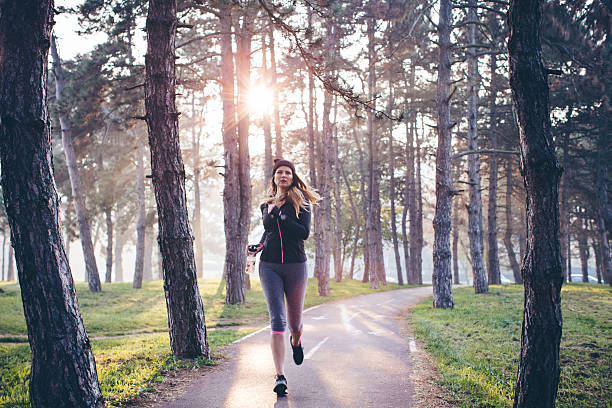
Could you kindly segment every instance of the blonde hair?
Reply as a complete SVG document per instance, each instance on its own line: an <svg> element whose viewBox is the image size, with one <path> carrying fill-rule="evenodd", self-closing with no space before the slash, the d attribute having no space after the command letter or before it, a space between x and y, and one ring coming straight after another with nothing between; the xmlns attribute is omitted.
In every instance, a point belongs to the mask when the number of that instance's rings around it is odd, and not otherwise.
<svg viewBox="0 0 612 408"><path fill-rule="evenodd" d="M308 204L315 204L322 199L321 197L315 189L309 186L294 172L292 172L292 183L287 190L284 197L286 201L292 204L298 217L301 209L306 210ZM266 204L270 204L274 202L278 193L278 188L274 180L274 173L269 183L268 192L267 190L268 198L263 202Z"/></svg>

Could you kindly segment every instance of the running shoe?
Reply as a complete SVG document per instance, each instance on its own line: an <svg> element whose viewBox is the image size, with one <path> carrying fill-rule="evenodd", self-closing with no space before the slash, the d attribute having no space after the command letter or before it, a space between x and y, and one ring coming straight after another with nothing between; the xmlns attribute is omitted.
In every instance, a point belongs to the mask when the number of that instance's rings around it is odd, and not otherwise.
<svg viewBox="0 0 612 408"><path fill-rule="evenodd" d="M287 381L284 375L277 375L274 388L273 390L277 395L278 396L283 396L287 394Z"/></svg>
<svg viewBox="0 0 612 408"><path fill-rule="evenodd" d="M301 339L297 346L293 346L290 339L290 344L292 348L293 354L293 359L296 365L299 365L303 363L304 357L303 346L302 348Z"/></svg>

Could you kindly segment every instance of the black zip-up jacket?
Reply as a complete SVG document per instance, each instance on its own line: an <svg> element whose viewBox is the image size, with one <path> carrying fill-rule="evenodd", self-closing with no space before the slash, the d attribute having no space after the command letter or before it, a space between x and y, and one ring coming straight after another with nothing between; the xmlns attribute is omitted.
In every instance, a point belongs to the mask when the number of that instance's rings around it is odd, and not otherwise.
<svg viewBox="0 0 612 408"><path fill-rule="evenodd" d="M262 204L261 207L264 228L265 230L260 242L264 247L260 258L262 261L274 263L300 263L306 261L306 255L304 249L304 241L308 238L310 231L311 214L308 204L305 209L300 209L297 217L292 203L286 202L280 208L274 207L270 213L268 213L268 204Z"/></svg>

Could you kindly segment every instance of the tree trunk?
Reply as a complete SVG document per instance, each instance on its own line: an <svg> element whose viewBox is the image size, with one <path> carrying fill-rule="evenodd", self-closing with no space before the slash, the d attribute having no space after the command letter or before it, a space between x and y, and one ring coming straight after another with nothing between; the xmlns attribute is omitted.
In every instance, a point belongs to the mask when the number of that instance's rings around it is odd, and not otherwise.
<svg viewBox="0 0 612 408"><path fill-rule="evenodd" d="M250 87L252 25L253 15L252 9L247 5L236 27L237 37L237 47L236 66L238 90L237 98L238 108L238 154L240 198L240 215L238 219L239 235L239 244L241 249L236 256L239 268L237 273L241 275L243 288L241 292L231 285L231 280L238 281L234 278L227 278L226 302L233 304L245 302L244 289L250 288L250 277L244 273L246 266L246 256L245 249L247 245L250 228L251 200L250 163L249 150L249 130L250 120L248 104L248 99Z"/></svg>
<svg viewBox="0 0 612 408"><path fill-rule="evenodd" d="M469 194L468 217L468 233L470 245L470 251L472 262L473 282L475 293L488 293L488 286L483 259L483 237L480 162L479 155L471 153L468 157ZM467 134L469 151L478 151L478 104L479 100L478 93L480 78L478 67L478 59L476 55L476 48L470 47L467 52L468 58L468 129ZM475 8L476 0L468 0L467 20L476 22L478 20ZM471 46L477 45L476 24L469 24L468 31L468 41Z"/></svg>
<svg viewBox="0 0 612 408"><path fill-rule="evenodd" d="M401 263L400 258L399 245L397 231L396 218L395 197L396 187L394 171L394 164L395 158L393 136L393 121L388 121L389 130L389 166L390 188L391 223L393 247L394 251L397 275L398 283L400 285L404 285ZM391 116L393 108L393 74L392 69L390 66L387 70L389 91L387 111Z"/></svg>
<svg viewBox="0 0 612 408"><path fill-rule="evenodd" d="M354 126L352 132L358 150L359 158L360 182L360 192L362 207L363 222L364 228L362 242L362 249L364 261L364 270L362 279L362 283L369 282L370 276L370 267L369 254L367 249L367 245L369 241L368 234L369 223L371 222L368 213L368 199L366 193L367 173L366 175L364 153L360 143L359 136Z"/></svg>
<svg viewBox="0 0 612 408"><path fill-rule="evenodd" d="M537 0L511 0L508 17L510 32L508 46L509 54L510 82L519 128L522 170L526 192L527 224L527 239L526 254L521 268L525 287L525 295L520 356L514 402L514 408L554 408L560 372L559 361L559 350L562 328L562 321L560 292L563 281L558 237L559 231L558 186L562 170L557 162L554 145L550 130L549 103L549 91L546 72L541 60L540 28L542 15L541 2Z"/></svg>
<svg viewBox="0 0 612 408"><path fill-rule="evenodd" d="M458 202L458 198L453 199L453 203L452 238L452 254L453 270L454 284L460 284L459 272L458 253L459 227L459 219L458 215L459 209Z"/></svg>
<svg viewBox="0 0 612 408"><path fill-rule="evenodd" d="M514 220L512 216L512 195L513 185L512 180L513 176L512 171L512 159L508 158L506 166L506 200L505 204L506 208L505 210L506 220L506 229L504 237L504 242L513 274L514 278L516 284L522 284L523 282L518 261L517 261L512 240Z"/></svg>
<svg viewBox="0 0 612 408"><path fill-rule="evenodd" d="M274 118L276 153L276 157L282 158L283 154L280 118L279 111L279 94L277 76L275 52L274 28L274 24L269 24L270 54L270 67L273 95Z"/></svg>
<svg viewBox="0 0 612 408"><path fill-rule="evenodd" d="M368 112L368 142L369 152L368 171L369 179L368 188L369 210L366 217L370 218L368 237L369 242L367 246L369 252L370 272L370 288L377 289L380 283L386 286L386 276L384 262L382 243L382 228L380 220L381 209L380 196L380 183L381 171L379 167L378 150L378 139L375 134L377 130L376 128L374 111L371 108ZM376 21L370 17L367 21L368 45L368 99L375 104L376 94L376 72L375 72L377 56L375 50L375 27Z"/></svg>
<svg viewBox="0 0 612 408"><path fill-rule="evenodd" d="M201 161L200 160L200 143L201 129L196 133L196 125L198 114L195 108L195 91L192 94L192 115L193 121L192 134L193 164L194 178L193 180L194 190L193 194L194 200L193 227L195 244L195 256L197 276L201 279L203 276L203 246L201 220L201 205L200 182Z"/></svg>
<svg viewBox="0 0 612 408"><path fill-rule="evenodd" d="M432 278L433 290L433 308L453 308L454 304L452 295L451 276L451 259L450 242L452 197L454 193L451 177L451 136L450 109L450 79L451 63L450 59L451 47L450 41L452 4L450 0L440 0L440 5L438 29L439 56L437 88L437 108L438 118L437 122L438 144L436 156L436 208L433 222L434 232L433 265L434 269Z"/></svg>
<svg viewBox="0 0 612 408"><path fill-rule="evenodd" d="M0 14L0 165L2 169L1 186L17 262L23 307L31 351L32 366L29 381L29 396L32 407L103 407L104 403L97 377L95 361L80 313L71 272L63 246L59 221L59 203L53 175L51 141L46 96L48 55L53 19L53 1L26 1L4 1Z"/></svg>
<svg viewBox="0 0 612 408"><path fill-rule="evenodd" d="M264 191L268 189L268 184L272 178L273 163L272 150L272 144L271 121L269 109L265 109L263 116L264 150ZM271 81L271 70L267 67L267 53L266 36L262 34L262 68L264 80L263 83L270 87L276 88L275 84ZM272 23L269 27L273 27Z"/></svg>
<svg viewBox="0 0 612 408"><path fill-rule="evenodd" d="M596 271L597 283L600 284L602 283L602 261L600 245L597 242L598 240L596 231L594 231L594 234L592 238L591 244L593 249L596 265Z"/></svg>
<svg viewBox="0 0 612 408"><path fill-rule="evenodd" d="M607 232L612 225L612 221L607 216L610 210L609 205L607 191L606 187L607 173L606 163L602 157L598 161L596 180L596 184L598 192L598 226L600 236L602 259L602 268L604 281L612 286L612 262L607 234ZM600 140L599 155L603 156L604 148Z"/></svg>
<svg viewBox="0 0 612 408"><path fill-rule="evenodd" d="M118 233L115 240L115 282L123 282L123 273L122 254L123 248L126 242L127 237L124 231Z"/></svg>
<svg viewBox="0 0 612 408"><path fill-rule="evenodd" d="M106 255L106 269L105 282L109 284L112 280L113 249L113 228L112 211L111 207L107 206L104 210L105 215L107 236Z"/></svg>
<svg viewBox="0 0 612 408"><path fill-rule="evenodd" d="M318 290L319 296L329 296L330 257L331 241L331 187L333 144L333 129L330 117L333 97L329 92L325 91L324 95L322 120L323 124L319 146L319 155L318 159L321 171L317 172L318 189L322 199L319 206L316 214L319 219L318 225L320 228L320 241L315 250L315 274L318 280ZM330 17L326 22L326 28L327 42L325 58L329 67L335 59L336 33Z"/></svg>
<svg viewBox="0 0 612 408"><path fill-rule="evenodd" d="M578 235L579 255L580 255L582 275L582 282L588 282L588 267L589 251L587 237L588 233L586 227L587 229L587 222L585 219L583 224L582 229Z"/></svg>
<svg viewBox="0 0 612 408"><path fill-rule="evenodd" d="M154 233L152 225L147 225L145 231L145 246L143 268L143 280L148 281L153 280L152 262L153 248L153 242L154 244L153 235Z"/></svg>
<svg viewBox="0 0 612 408"><path fill-rule="evenodd" d="M11 281L15 280L14 271L14 263L15 265L14 258L15 256L14 251L14 247L12 243L12 241L10 247L9 245L8 260L7 277L7 281Z"/></svg>
<svg viewBox="0 0 612 408"><path fill-rule="evenodd" d="M421 176L415 174L415 166L417 159L415 140L418 136L416 130L417 126L416 113L416 107L412 99L409 115L409 127L407 130L407 142L408 157L407 172L409 196L408 207L410 223L409 240L410 238L410 265L407 266L408 274L408 283L413 284L422 284L421 262L422 232L420 205L420 182L416 178ZM410 68L409 79L409 90L415 89L415 67L413 63Z"/></svg>
<svg viewBox="0 0 612 408"><path fill-rule="evenodd" d="M152 179L158 212L159 243L163 264L164 286L168 316L170 343L173 355L183 358L189 358L201 356L208 358L209 350L202 299L198 288L193 249L193 240L188 218L185 188L185 174L178 137L178 115L175 104L175 39L177 26L176 5L174 0L169 1L151 0L146 23L147 43L147 53L145 59L145 103L151 155Z"/></svg>
<svg viewBox="0 0 612 408"><path fill-rule="evenodd" d="M337 164L339 168L346 186L349 200L351 208L353 219L357 226L354 237L353 242L351 258L351 264L349 274L349 279L354 279L354 269L358 243L361 226L361 218L358 213L354 202L352 190L351 189L343 167L340 160L338 158Z"/></svg>
<svg viewBox="0 0 612 408"><path fill-rule="evenodd" d="M601 206L599 209L600 211L598 219L598 223L600 238L602 258L602 273L605 283L612 285L612 261L609 243L608 244L607 229L606 231L604 216L601 212Z"/></svg>
<svg viewBox="0 0 612 408"><path fill-rule="evenodd" d="M416 174L415 194L417 203L416 206L417 211L416 216L416 252L413 254L411 250L411 260L418 285L423 285L422 258L422 250L424 246L423 229L423 209L422 190L421 167L421 151L420 138L418 132L415 132L416 148L415 152ZM420 119L423 126L423 118ZM424 135L424 129L420 132Z"/></svg>
<svg viewBox="0 0 612 408"><path fill-rule="evenodd" d="M5 273L6 267L5 269L6 253L6 229L3 228L2 231L3 238L2 243L2 265L1 278L0 280L4 281L5 279Z"/></svg>
<svg viewBox="0 0 612 408"><path fill-rule="evenodd" d="M56 101L60 114L59 119L61 128L62 140L71 186L73 199L78 222L86 269L86 275L90 291L95 292L101 291L101 285L96 262L94 249L91 237L91 231L85 203L85 198L82 189L81 182L77 167L77 161L74 149L71 130L71 123L63 105L63 92L64 84L63 71L58 53L54 36L51 37L51 51L53 63L53 70L55 75L56 93Z"/></svg>
<svg viewBox="0 0 612 408"><path fill-rule="evenodd" d="M487 271L489 284L501 284L501 278L499 262L497 228L497 196L498 174L498 158L496 154L489 155L489 186L487 232L488 243L487 248ZM495 54L490 54L490 69L491 81L489 99L489 116L490 120L489 131L490 147L494 150L498 148L497 137L497 111L496 107L497 87L496 82L497 62L497 58ZM496 16L489 13L490 27Z"/></svg>
<svg viewBox="0 0 612 408"><path fill-rule="evenodd" d="M332 128L333 136L333 154L331 160L331 164L333 167L334 177L333 188L335 207L335 226L334 230L335 234L335 244L333 257L334 259L334 270L336 282L341 282L343 273L343 263L344 252L342 246L342 229L341 208L342 204L340 191L341 187L339 161L339 151L337 129L336 125L338 106L336 99L334 102L334 120Z"/></svg>
<svg viewBox="0 0 612 408"><path fill-rule="evenodd" d="M560 237L561 259L564 281L571 281L568 275L568 248L569 236L568 228L569 210L568 206L569 190L568 180L569 162L569 150L569 132L565 132L563 140L563 161L562 163L565 170L561 179L561 192L560 215Z"/></svg>
<svg viewBox="0 0 612 408"><path fill-rule="evenodd" d="M224 264L224 279L226 279L226 303L233 304L244 302L244 286L243 281L245 273L240 261L241 254L245 252L240 241L240 228L238 224L240 217L240 198L238 142L236 106L234 101L235 97L234 80L234 68L232 46L232 26L231 5L224 1L219 18L221 33L221 95L223 107L223 124L222 128L224 149L224 191L223 195L224 209L224 221L226 249Z"/></svg>
<svg viewBox="0 0 612 408"><path fill-rule="evenodd" d="M572 282L572 262L571 241L571 236L568 232L567 239L567 267L568 273L567 278L568 282Z"/></svg>
<svg viewBox="0 0 612 408"><path fill-rule="evenodd" d="M146 217L146 212L145 189L144 182L145 174L145 168L144 164L145 156L144 147L139 144L137 154L137 185L138 207L138 213L136 229L137 235L136 249L135 264L132 287L135 288L141 288L142 286L144 263L145 243Z"/></svg>

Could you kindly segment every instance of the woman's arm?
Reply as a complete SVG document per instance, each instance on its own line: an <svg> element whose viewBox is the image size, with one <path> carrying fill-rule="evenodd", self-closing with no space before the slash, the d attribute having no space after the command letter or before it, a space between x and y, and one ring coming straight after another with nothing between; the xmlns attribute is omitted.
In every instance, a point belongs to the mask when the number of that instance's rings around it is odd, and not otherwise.
<svg viewBox="0 0 612 408"><path fill-rule="evenodd" d="M310 229L311 215L309 207L305 209L301 209L297 220L291 217L286 214L281 213L279 218L285 230L296 236L300 239L305 240L309 237Z"/></svg>
<svg viewBox="0 0 612 408"><path fill-rule="evenodd" d="M279 210L276 206L268 213L268 206L265 202L261 207L263 223L265 231L269 232L274 230L275 224L275 220L278 216Z"/></svg>

